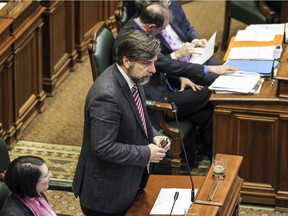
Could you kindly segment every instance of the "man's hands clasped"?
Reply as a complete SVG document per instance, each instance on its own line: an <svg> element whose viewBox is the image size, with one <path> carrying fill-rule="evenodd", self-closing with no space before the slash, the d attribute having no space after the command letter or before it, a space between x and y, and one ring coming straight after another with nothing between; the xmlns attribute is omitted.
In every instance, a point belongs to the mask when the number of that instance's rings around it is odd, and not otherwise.
<svg viewBox="0 0 288 216"><path fill-rule="evenodd" d="M166 153L170 148L171 146L171 142L169 138L165 136L155 136L152 143L147 146L150 148L151 156L150 154L150 159L149 161L154 163L158 163L165 157Z"/></svg>

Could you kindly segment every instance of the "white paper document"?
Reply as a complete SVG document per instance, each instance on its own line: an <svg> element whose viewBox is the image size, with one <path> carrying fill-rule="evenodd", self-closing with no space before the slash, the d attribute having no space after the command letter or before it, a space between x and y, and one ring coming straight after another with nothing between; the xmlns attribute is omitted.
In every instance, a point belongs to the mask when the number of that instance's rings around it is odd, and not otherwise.
<svg viewBox="0 0 288 216"><path fill-rule="evenodd" d="M275 56L275 51L279 49L278 46L262 46L260 47L235 47L231 48L228 58L229 59L239 59L262 60L273 60L274 58L278 58L281 56Z"/></svg>
<svg viewBox="0 0 288 216"><path fill-rule="evenodd" d="M285 24L283 23L279 23L281 24L252 24L248 26L247 26L245 30L248 31L261 32L261 33L265 32L267 33L271 32L278 35L283 35L284 33L284 28Z"/></svg>
<svg viewBox="0 0 288 216"><path fill-rule="evenodd" d="M250 73L240 72L240 71L233 74L225 75L220 75L209 87L210 90L212 90L220 92L220 91L227 92L233 92L247 94L252 94L256 92L259 88L263 82L263 81L257 73Z"/></svg>
<svg viewBox="0 0 288 216"><path fill-rule="evenodd" d="M175 202L173 210L172 215L184 215L184 209L188 208L191 204L191 187L190 189L170 188L162 188L158 196L150 213L150 215L169 215L171 211L173 205L175 192L178 191L179 193L178 199ZM195 191L195 197L196 195L198 190L196 188Z"/></svg>
<svg viewBox="0 0 288 216"><path fill-rule="evenodd" d="M242 30L238 30L238 31L235 37L234 41L252 41L257 42L255 41L262 42L266 42L273 41L275 36L275 34L274 32L258 31L252 31Z"/></svg>
<svg viewBox="0 0 288 216"><path fill-rule="evenodd" d="M206 48L196 48L199 50L196 50L202 54L198 55L192 55L192 57L190 61L190 63L201 64L205 63L209 58L211 58L214 53L215 41L217 32L215 32L208 41L205 47Z"/></svg>

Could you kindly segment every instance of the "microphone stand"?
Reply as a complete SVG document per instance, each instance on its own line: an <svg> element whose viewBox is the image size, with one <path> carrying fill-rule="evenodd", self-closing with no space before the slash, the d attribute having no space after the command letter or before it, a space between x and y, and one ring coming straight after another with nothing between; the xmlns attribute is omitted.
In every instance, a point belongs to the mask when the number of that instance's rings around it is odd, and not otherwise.
<svg viewBox="0 0 288 216"><path fill-rule="evenodd" d="M193 182L190 168L187 156L184 144L180 129L178 118L177 111L178 111L177 107L174 102L171 103L172 109L172 111L174 115L179 132L180 138L180 140L182 147L185 159L186 165L187 165L187 169L189 173L190 181L192 186L191 197L191 202L194 202L195 198L195 191L194 184Z"/></svg>

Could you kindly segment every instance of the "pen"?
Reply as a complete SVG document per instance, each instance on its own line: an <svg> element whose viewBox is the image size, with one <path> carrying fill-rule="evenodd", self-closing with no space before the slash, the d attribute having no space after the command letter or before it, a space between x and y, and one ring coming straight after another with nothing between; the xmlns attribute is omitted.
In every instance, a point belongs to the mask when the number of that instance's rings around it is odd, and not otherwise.
<svg viewBox="0 0 288 216"><path fill-rule="evenodd" d="M274 67L275 63L275 59L276 60L274 57L272 64L271 72L271 76L270 77L272 81L271 82L270 86L271 88L274 84L274 73L275 65Z"/></svg>

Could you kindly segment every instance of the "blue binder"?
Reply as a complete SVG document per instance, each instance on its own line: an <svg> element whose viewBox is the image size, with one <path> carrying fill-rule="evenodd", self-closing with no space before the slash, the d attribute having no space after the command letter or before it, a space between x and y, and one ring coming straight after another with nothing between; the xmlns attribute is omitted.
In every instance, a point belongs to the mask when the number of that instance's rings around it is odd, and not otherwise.
<svg viewBox="0 0 288 216"><path fill-rule="evenodd" d="M256 72L260 74L261 76L268 77L271 75L271 71L273 62L273 60L229 60L224 63L224 64L236 67L241 71L250 72ZM277 61L275 61L274 65L275 69L278 65L280 63Z"/></svg>

